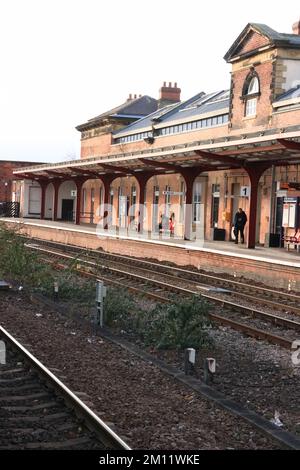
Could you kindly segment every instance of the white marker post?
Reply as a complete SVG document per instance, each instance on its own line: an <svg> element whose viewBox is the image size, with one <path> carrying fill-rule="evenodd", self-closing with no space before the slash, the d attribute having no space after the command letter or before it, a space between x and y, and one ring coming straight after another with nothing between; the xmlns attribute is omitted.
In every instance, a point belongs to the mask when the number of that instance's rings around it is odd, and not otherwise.
<svg viewBox="0 0 300 470"><path fill-rule="evenodd" d="M102 328L104 323L103 316L103 305L104 299L106 295L106 288L103 284L103 281L99 280L97 280L96 287L96 296L97 316L96 323Z"/></svg>
<svg viewBox="0 0 300 470"><path fill-rule="evenodd" d="M0 341L0 364L1 364L5 365L6 363L6 349L5 342L1 340Z"/></svg>

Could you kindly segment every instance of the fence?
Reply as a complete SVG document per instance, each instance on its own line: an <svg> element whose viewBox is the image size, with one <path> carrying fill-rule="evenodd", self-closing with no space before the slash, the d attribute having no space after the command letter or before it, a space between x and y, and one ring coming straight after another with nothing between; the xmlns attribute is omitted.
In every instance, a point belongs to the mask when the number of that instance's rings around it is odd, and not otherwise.
<svg viewBox="0 0 300 470"><path fill-rule="evenodd" d="M15 217L13 218L19 217L20 211L20 203L18 202L0 202L0 217Z"/></svg>

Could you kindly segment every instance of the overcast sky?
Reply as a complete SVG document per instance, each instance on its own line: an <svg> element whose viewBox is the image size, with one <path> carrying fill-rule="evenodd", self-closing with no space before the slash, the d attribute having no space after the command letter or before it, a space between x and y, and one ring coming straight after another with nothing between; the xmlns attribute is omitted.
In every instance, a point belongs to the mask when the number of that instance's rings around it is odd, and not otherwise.
<svg viewBox="0 0 300 470"><path fill-rule="evenodd" d="M0 0L0 32L1 55L0 90L0 159L36 161L56 161L72 159L80 156L80 133L75 130L75 126L125 101L129 93L146 94L156 98L163 81L177 82L182 91L182 99L186 99L201 91L209 92L229 88L230 66L225 63L223 56L248 22L264 23L280 32L291 32L292 23L300 18L300 0L287 0L281 2L254 0L244 2L233 0L222 1L178 0L110 0Z"/></svg>

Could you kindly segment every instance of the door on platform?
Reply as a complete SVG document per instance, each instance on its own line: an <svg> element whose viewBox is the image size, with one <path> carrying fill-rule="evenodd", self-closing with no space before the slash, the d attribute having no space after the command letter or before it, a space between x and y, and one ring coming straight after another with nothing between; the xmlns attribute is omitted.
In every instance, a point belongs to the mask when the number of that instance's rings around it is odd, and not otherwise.
<svg viewBox="0 0 300 470"><path fill-rule="evenodd" d="M110 207L108 209L107 219L108 221L108 226L110 226L115 222L117 222L113 219L115 218L114 213L114 190L111 186L110 188L110 192L109 203Z"/></svg>
<svg viewBox="0 0 300 470"><path fill-rule="evenodd" d="M165 188L165 214L164 214L167 221L167 225L168 225L168 221L170 216L171 200L171 187L167 185Z"/></svg>
<svg viewBox="0 0 300 470"><path fill-rule="evenodd" d="M153 202L152 209L153 207L152 214L152 231L158 233L159 231L158 209L159 207L159 186L156 186L156 184L153 188Z"/></svg>
<svg viewBox="0 0 300 470"><path fill-rule="evenodd" d="M62 215L61 219L65 221L73 221L73 217L74 201L73 199L62 199Z"/></svg>
<svg viewBox="0 0 300 470"><path fill-rule="evenodd" d="M41 204L41 187L29 186L29 199L28 214L31 215L38 215L40 214Z"/></svg>
<svg viewBox="0 0 300 470"><path fill-rule="evenodd" d="M131 228L134 224L135 220L135 216L137 197L137 193L136 186L134 185L131 186L130 199L130 205L128 200L127 214L129 215L129 224Z"/></svg>
<svg viewBox="0 0 300 470"><path fill-rule="evenodd" d="M82 190L82 203L81 201L82 206L81 217L85 218L84 219L84 222L87 222L86 218L87 216L86 212L87 202L87 190L88 189L84 188Z"/></svg>
<svg viewBox="0 0 300 470"><path fill-rule="evenodd" d="M126 195L121 195L119 198L119 226L122 228L126 228L127 216L128 198Z"/></svg>
<svg viewBox="0 0 300 470"><path fill-rule="evenodd" d="M201 200L202 186L201 182L196 181L194 184L193 193L193 222L198 224L201 220Z"/></svg>
<svg viewBox="0 0 300 470"><path fill-rule="evenodd" d="M282 226L283 222L283 204L284 198L282 197L276 197L275 222L275 233L279 235L280 237L280 247L284 246L283 239L284 230Z"/></svg>
<svg viewBox="0 0 300 470"><path fill-rule="evenodd" d="M257 207L256 215L257 213L256 222L256 238L255 242L259 244L260 242L260 237L261 219L261 205L262 191L262 187L260 183L258 186Z"/></svg>
<svg viewBox="0 0 300 470"><path fill-rule="evenodd" d="M236 212L237 212L240 205L240 184L238 183L233 183L231 189L231 227L235 226L234 225L234 219ZM233 234L233 230L231 230L230 237L231 240L234 240L235 238Z"/></svg>
<svg viewBox="0 0 300 470"><path fill-rule="evenodd" d="M238 183L233 183L232 186L232 200L231 198L232 204L232 209L231 211L232 215L232 225L233 225L236 212L237 212L240 205L240 184Z"/></svg>
<svg viewBox="0 0 300 470"><path fill-rule="evenodd" d="M95 197L95 192L94 188L91 188L91 206L90 219L90 223L93 224L94 222L94 213Z"/></svg>
<svg viewBox="0 0 300 470"><path fill-rule="evenodd" d="M99 194L99 206L97 212L97 216L102 218L104 213L104 192L102 184L100 187Z"/></svg>
<svg viewBox="0 0 300 470"><path fill-rule="evenodd" d="M218 227L219 211L220 191L220 185L218 184L213 184L212 187L212 196L211 215L211 227L213 228Z"/></svg>

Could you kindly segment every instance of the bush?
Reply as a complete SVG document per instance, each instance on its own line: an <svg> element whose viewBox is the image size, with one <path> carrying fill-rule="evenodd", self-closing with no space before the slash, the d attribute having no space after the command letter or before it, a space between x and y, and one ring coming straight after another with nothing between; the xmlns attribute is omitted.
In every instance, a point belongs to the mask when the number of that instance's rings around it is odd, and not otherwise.
<svg viewBox="0 0 300 470"><path fill-rule="evenodd" d="M134 312L136 312L137 306L135 302L132 297L125 291L121 291L115 288L107 288L107 294L104 300L104 320L106 325L111 326L115 324L126 328L130 325L134 323Z"/></svg>
<svg viewBox="0 0 300 470"><path fill-rule="evenodd" d="M169 304L158 304L147 312L143 307L143 311L130 294L114 289L109 289L104 302L104 310L105 324L109 326L116 326L120 328L124 328L128 333L133 333L139 336L146 345L161 348L169 348L182 349L188 347L192 347L197 348L210 345L212 341L209 334L209 329L211 324L208 315L208 304L199 297L194 297Z"/></svg>
<svg viewBox="0 0 300 470"><path fill-rule="evenodd" d="M3 223L0 227L0 276L6 278L11 281L17 281L23 285L28 289L34 291L38 291L48 296L53 297L54 281L58 282L59 288L59 299L64 300L72 300L91 304L95 302L95 283L93 282L80 279L76 274L74 269L77 263L77 259L66 262L67 268L60 271L55 270L41 258L42 255L29 249L26 245L30 240L20 235L17 230L8 230Z"/></svg>
<svg viewBox="0 0 300 470"><path fill-rule="evenodd" d="M144 334L145 341L149 344L153 344L159 348L171 348L182 349L188 347L198 348L209 345L211 341L208 330L210 326L210 321L208 317L208 304L200 298L195 296L189 299L166 305L158 305L153 311Z"/></svg>
<svg viewBox="0 0 300 470"><path fill-rule="evenodd" d="M0 273L2 277L7 277L11 280L15 280L20 282L23 284L39 286L47 276L49 270L47 266L39 260L37 255L25 247L26 238L20 236L16 230L7 230L3 224L0 227Z"/></svg>

